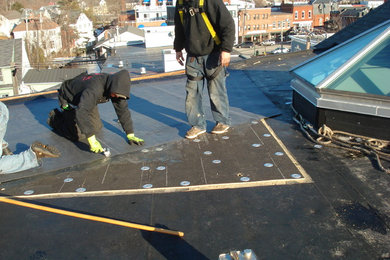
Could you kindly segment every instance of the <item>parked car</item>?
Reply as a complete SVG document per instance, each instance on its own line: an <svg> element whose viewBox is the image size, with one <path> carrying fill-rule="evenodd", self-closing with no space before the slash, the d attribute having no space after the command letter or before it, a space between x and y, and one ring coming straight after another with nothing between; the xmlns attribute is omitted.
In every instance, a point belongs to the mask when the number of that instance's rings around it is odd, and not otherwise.
<svg viewBox="0 0 390 260"><path fill-rule="evenodd" d="M253 47L254 43L252 42L245 42L235 45L236 48L249 48Z"/></svg>
<svg viewBox="0 0 390 260"><path fill-rule="evenodd" d="M261 44L261 45L266 46L270 46L275 45L275 41L271 40L266 40L267 41L263 41Z"/></svg>
<svg viewBox="0 0 390 260"><path fill-rule="evenodd" d="M284 48L284 47L282 48L277 48L270 52L273 54L286 53L288 53L290 50L288 48Z"/></svg>

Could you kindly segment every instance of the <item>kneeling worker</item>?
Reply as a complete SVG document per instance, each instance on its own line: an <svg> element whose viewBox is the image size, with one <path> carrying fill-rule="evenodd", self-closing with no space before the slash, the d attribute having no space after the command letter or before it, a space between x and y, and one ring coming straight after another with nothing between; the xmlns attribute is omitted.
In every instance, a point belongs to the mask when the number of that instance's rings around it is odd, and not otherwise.
<svg viewBox="0 0 390 260"><path fill-rule="evenodd" d="M97 106L98 104L107 102L111 100L117 116L130 144L143 145L144 140L135 136L133 129L133 125L127 101L130 97L130 77L127 70L122 70L114 74L101 73L97 74L90 74L84 73L72 79L64 81L59 90L59 101L63 112L56 109L51 111L47 122L53 129L57 133L73 141L78 141L87 138L91 151L95 153L99 153L103 152L103 148L98 140L96 139L95 134L103 127Z"/></svg>

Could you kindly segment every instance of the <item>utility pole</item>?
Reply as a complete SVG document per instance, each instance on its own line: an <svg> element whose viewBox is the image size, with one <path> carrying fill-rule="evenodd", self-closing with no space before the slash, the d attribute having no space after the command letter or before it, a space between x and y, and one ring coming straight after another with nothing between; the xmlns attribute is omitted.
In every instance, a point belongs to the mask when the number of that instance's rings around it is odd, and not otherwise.
<svg viewBox="0 0 390 260"><path fill-rule="evenodd" d="M246 9L247 7L245 3L245 7L243 17L243 24L242 29L243 27L242 39L241 43L243 43L245 38L245 25L246 13Z"/></svg>
<svg viewBox="0 0 390 260"><path fill-rule="evenodd" d="M284 20L282 21L281 36L281 51L283 54L283 32L284 24Z"/></svg>

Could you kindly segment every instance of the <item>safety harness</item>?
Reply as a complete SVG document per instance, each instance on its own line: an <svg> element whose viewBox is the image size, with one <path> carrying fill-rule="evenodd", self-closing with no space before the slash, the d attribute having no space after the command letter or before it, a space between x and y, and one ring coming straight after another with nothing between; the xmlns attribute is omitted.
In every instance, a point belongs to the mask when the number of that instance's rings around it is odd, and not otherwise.
<svg viewBox="0 0 390 260"><path fill-rule="evenodd" d="M204 0L199 0L199 6L198 8L185 6L183 4L183 0L178 0L177 5L178 10L181 22L184 27L184 13L188 13L191 17L198 13L201 14L206 26L209 30L210 34L217 45L221 45L221 41L215 31L207 15L204 10ZM212 75L206 77L209 81L213 80L220 72L222 70L222 66L221 65L217 67L217 68ZM201 76L194 77L190 75L187 75L188 79L194 81L198 81L203 79L205 77Z"/></svg>
<svg viewBox="0 0 390 260"><path fill-rule="evenodd" d="M198 8L192 7L185 7L183 4L183 0L178 0L178 4L177 5L181 21L184 26L184 13L189 13L190 16L194 16L196 13L200 13L212 37L217 45L221 45L221 42L212 25L207 15L204 11L204 0L199 0L199 6Z"/></svg>

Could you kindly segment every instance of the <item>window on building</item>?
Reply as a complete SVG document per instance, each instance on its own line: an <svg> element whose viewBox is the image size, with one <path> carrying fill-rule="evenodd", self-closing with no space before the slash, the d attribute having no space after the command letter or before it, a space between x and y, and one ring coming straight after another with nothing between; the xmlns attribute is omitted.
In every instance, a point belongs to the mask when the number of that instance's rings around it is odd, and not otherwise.
<svg viewBox="0 0 390 260"><path fill-rule="evenodd" d="M302 13L301 18L304 19L305 19L305 11L302 11Z"/></svg>
<svg viewBox="0 0 390 260"><path fill-rule="evenodd" d="M278 21L278 28L281 28L281 21Z"/></svg>
<svg viewBox="0 0 390 260"><path fill-rule="evenodd" d="M147 19L148 17L148 15L146 14L144 14L144 18Z"/></svg>
<svg viewBox="0 0 390 260"><path fill-rule="evenodd" d="M248 26L248 30L251 30L251 26L249 24Z"/></svg>
<svg viewBox="0 0 390 260"><path fill-rule="evenodd" d="M308 18L312 18L312 14L311 11L308 11Z"/></svg>
<svg viewBox="0 0 390 260"><path fill-rule="evenodd" d="M276 22L275 23L274 21L272 26L274 30L276 27Z"/></svg>
<svg viewBox="0 0 390 260"><path fill-rule="evenodd" d="M298 11L295 11L294 16L295 19L298 19Z"/></svg>
<svg viewBox="0 0 390 260"><path fill-rule="evenodd" d="M257 14L253 15L253 19L256 20L256 15Z"/></svg>

